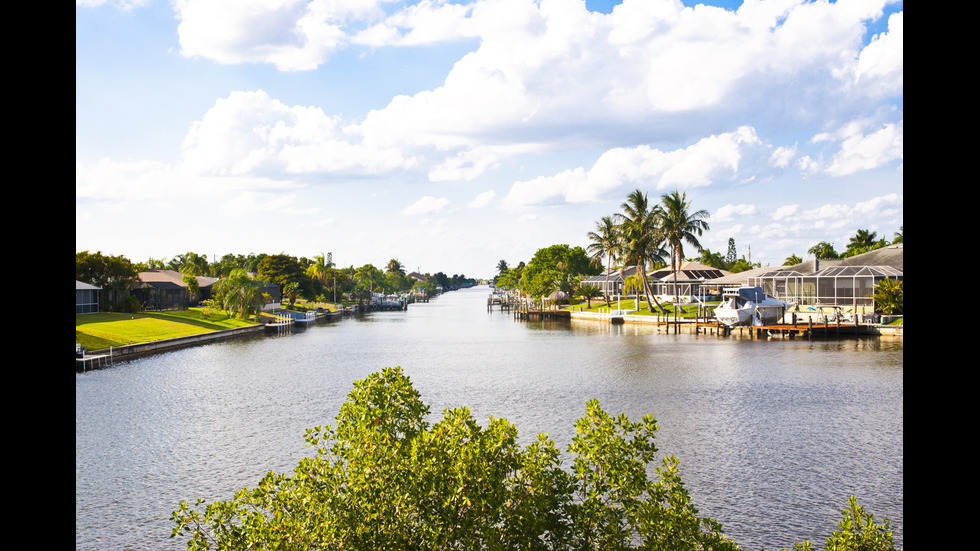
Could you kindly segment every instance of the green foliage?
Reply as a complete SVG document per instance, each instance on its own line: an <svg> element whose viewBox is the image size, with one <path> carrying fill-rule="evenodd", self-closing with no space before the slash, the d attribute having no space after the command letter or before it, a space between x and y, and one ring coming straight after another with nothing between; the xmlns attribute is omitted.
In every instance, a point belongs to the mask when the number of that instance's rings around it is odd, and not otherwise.
<svg viewBox="0 0 980 551"><path fill-rule="evenodd" d="M839 258L839 254L835 250L830 242L821 242L808 249L807 253L812 255L817 259L835 259Z"/></svg>
<svg viewBox="0 0 980 551"><path fill-rule="evenodd" d="M854 496L849 496L849 506L841 512L843 517L839 524L840 530L835 531L826 541L825 551L896 551L893 534L890 528L890 521L886 520L883 524L877 524L873 515L864 511ZM811 545L809 541L793 545L795 551L812 551Z"/></svg>
<svg viewBox="0 0 980 551"><path fill-rule="evenodd" d="M539 249L531 260L521 271L519 286L524 292L533 297L543 297L559 289L571 295L575 286L582 275L595 275L601 270L595 266L583 248L578 246L572 247L566 244L559 244Z"/></svg>
<svg viewBox="0 0 980 551"><path fill-rule="evenodd" d="M591 309L591 299L599 297L604 295L601 290L598 286L591 284L586 284L581 286L578 290L578 295L583 298L587 300L587 307Z"/></svg>
<svg viewBox="0 0 980 551"><path fill-rule="evenodd" d="M876 310L885 314L900 314L904 313L904 300L903 281L889 278L885 278L880 280L875 287L873 297L876 306Z"/></svg>
<svg viewBox="0 0 980 551"><path fill-rule="evenodd" d="M138 272L135 265L123 256L116 256L104 255L100 252L92 253L83 251L76 253L76 280L91 284L101 288L99 295L100 310L108 311L114 307L124 309L130 308L131 303L126 301L130 292L138 282Z"/></svg>
<svg viewBox="0 0 980 551"><path fill-rule="evenodd" d="M480 427L466 408L445 410L442 420L432 425L426 420L430 411L400 368L387 368L356 383L337 417L337 427L317 427L307 430L306 440L316 454L302 460L291 476L268 473L255 488L238 491L232 500L190 506L184 501L171 517L175 524L172 536L188 537L188 549L375 549L398 550L453 549L530 549L551 550L634 549L669 550L703 549L734 550L738 547L723 534L720 523L699 517L677 473L677 458L667 457L651 479L647 470L657 450L653 440L657 427L651 415L638 422L608 416L595 400L589 402L568 452L576 454L570 472L562 468L559 449L543 434L523 449L517 442L517 428L506 420L490 418L487 428Z"/></svg>

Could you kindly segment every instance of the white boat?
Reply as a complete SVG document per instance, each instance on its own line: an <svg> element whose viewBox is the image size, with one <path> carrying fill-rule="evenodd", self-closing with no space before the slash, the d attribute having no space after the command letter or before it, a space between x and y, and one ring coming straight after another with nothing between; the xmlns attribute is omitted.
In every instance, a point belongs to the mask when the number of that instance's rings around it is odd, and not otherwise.
<svg viewBox="0 0 980 551"><path fill-rule="evenodd" d="M722 304L714 310L715 317L726 326L757 325L763 325L776 322L780 319L790 303L773 297L767 294L759 287L742 286L734 289L728 289L724 291Z"/></svg>

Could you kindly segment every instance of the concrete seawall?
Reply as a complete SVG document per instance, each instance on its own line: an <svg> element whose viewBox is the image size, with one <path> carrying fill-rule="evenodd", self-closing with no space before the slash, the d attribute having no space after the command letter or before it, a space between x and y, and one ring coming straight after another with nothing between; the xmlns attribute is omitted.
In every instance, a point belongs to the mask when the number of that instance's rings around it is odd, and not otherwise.
<svg viewBox="0 0 980 551"><path fill-rule="evenodd" d="M668 318L659 319L655 316L626 314L622 315L588 312L582 312L570 311L570 318L574 320L586 320L617 324L623 323L656 325L665 327L667 331L672 332L696 333L699 331L707 333L706 324L699 324L691 320L681 320L675 324L673 320ZM903 325L893 326L889 325L862 324L862 334L895 337L904 337Z"/></svg>
<svg viewBox="0 0 980 551"><path fill-rule="evenodd" d="M128 359L133 357L151 354L159 352L249 336L264 334L266 327L262 324L257 325L211 332L144 343L120 346L109 349L91 350L87 351L86 355L111 355L113 359Z"/></svg>

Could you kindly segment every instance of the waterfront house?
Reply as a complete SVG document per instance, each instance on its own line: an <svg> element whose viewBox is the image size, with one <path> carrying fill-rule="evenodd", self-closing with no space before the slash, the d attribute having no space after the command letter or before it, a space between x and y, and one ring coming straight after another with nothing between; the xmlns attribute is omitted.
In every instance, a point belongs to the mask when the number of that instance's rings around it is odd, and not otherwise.
<svg viewBox="0 0 980 551"><path fill-rule="evenodd" d="M95 313L99 311L99 298L101 287L100 287L76 280L76 314Z"/></svg>
<svg viewBox="0 0 980 551"><path fill-rule="evenodd" d="M792 266L770 267L740 273L717 281L729 286L746 285L759 286L767 293L781 299L803 305L840 307L850 312L869 313L874 310L874 287L883 279L903 280L904 250L903 244L898 244L843 259L827 260L812 260Z"/></svg>
<svg viewBox="0 0 980 551"><path fill-rule="evenodd" d="M133 295L140 301L142 310L187 309L191 304L191 299L187 284L183 280L184 274L171 270L148 270L139 273L139 282L133 291ZM210 298L212 285L217 282L217 278L201 276L196 276L199 288L199 295L194 298L195 302Z"/></svg>
<svg viewBox="0 0 980 551"><path fill-rule="evenodd" d="M654 271L648 274L654 295L661 301L674 301L676 296L678 301L685 302L692 300L694 296L705 297L720 296L720 289L715 281L731 274L730 272L695 262L689 261L683 263L675 272L668 267Z"/></svg>
<svg viewBox="0 0 980 551"><path fill-rule="evenodd" d="M635 266L625 268L621 273L621 268L613 268L598 275L589 277L581 281L581 285L593 285L599 288L603 294L612 298L624 295L624 288L625 278L633 276L637 271Z"/></svg>

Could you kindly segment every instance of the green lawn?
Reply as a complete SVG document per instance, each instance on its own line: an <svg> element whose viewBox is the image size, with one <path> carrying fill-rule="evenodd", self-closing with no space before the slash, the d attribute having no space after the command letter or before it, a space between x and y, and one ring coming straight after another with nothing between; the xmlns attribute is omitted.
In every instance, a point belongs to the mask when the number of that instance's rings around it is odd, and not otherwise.
<svg viewBox="0 0 980 551"><path fill-rule="evenodd" d="M91 350L148 342L252 325L255 323L231 317L222 311L205 319L202 315L200 309L193 308L188 310L132 314L110 313L100 313L76 315L76 342Z"/></svg>
<svg viewBox="0 0 980 551"><path fill-rule="evenodd" d="M607 307L602 299L593 299L591 302L591 309L586 301L563 307L565 310L589 312L605 312ZM612 310L634 310L636 307L636 299L625 299L618 302L614 300L611 304ZM698 310L697 305L683 305L683 311L677 316L680 318L693 318L697 316ZM640 315L657 316L656 308L652 314L649 309L648 304L645 300L639 300L639 310L629 314L632 315ZM673 318L674 312L674 304L666 303L661 302L661 304L667 311L669 316ZM718 303L709 303L708 306L717 306Z"/></svg>

